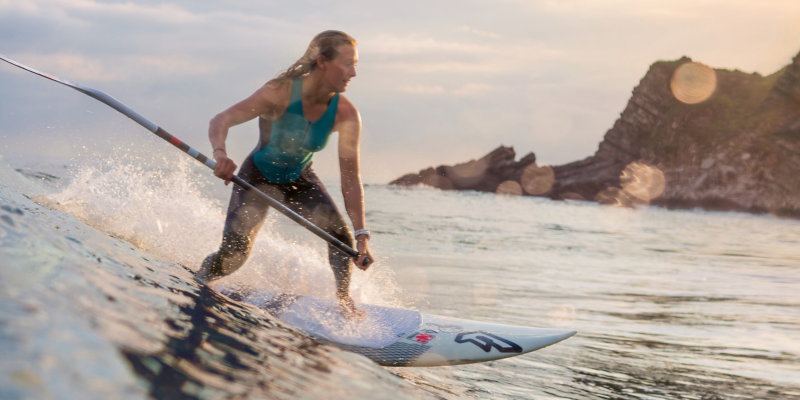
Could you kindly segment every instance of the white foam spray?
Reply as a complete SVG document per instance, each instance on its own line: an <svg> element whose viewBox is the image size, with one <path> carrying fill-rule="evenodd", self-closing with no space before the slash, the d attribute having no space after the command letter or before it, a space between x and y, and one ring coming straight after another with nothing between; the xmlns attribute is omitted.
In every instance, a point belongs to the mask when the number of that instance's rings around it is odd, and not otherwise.
<svg viewBox="0 0 800 400"><path fill-rule="evenodd" d="M61 192L37 197L37 201L52 208L70 213L93 227L124 239L140 248L196 270L207 255L217 250L221 240L227 205L209 195L209 185L217 183L211 174L188 158L164 158L156 168L143 165L139 159L122 155L103 159L95 159L77 167L71 183ZM249 260L240 270L216 284L221 289L240 288L306 295L321 298L334 298L334 278L323 246L289 242L273 229L274 218L285 218L273 210L256 239ZM390 270L364 272L355 271L351 287L351 294L356 301L382 305L400 305L395 296L398 291Z"/></svg>

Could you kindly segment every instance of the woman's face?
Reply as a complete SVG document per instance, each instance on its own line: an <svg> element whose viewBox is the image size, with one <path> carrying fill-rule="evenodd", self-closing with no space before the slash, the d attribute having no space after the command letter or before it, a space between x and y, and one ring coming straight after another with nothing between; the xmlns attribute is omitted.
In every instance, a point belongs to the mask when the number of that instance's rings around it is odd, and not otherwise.
<svg viewBox="0 0 800 400"><path fill-rule="evenodd" d="M331 84L336 92L344 92L350 80L357 75L355 68L358 61L358 54L354 45L346 44L338 47L338 54L333 60L326 63L325 75L329 84Z"/></svg>

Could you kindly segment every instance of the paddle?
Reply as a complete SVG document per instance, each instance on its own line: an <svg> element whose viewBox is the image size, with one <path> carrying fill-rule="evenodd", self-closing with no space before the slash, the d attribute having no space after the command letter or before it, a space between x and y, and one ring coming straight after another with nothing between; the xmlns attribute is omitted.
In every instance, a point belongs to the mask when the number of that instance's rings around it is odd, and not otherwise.
<svg viewBox="0 0 800 400"><path fill-rule="evenodd" d="M115 109L181 150L213 170L216 164L214 160L210 159L134 111L112 97L101 91L67 81L39 71L8 58L0 53L0 59L25 70L70 87L98 100ZM235 184L256 195L283 214L353 258L358 258L359 253L348 245L335 238L312 223L235 175L230 180ZM365 257L362 267L369 263L369 258Z"/></svg>

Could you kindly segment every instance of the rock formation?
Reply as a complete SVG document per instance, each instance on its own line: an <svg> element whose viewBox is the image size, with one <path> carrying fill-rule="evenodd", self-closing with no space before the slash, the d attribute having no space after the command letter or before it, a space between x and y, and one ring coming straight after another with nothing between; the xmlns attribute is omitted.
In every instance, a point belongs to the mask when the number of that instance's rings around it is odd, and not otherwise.
<svg viewBox="0 0 800 400"><path fill-rule="evenodd" d="M523 169L527 166L535 163L536 159L533 153L523 157L520 161L516 162L513 148L501 146L482 158L453 166L442 166L426 169L414 174L408 174L389 183L397 185L413 185L422 184L446 190L471 190L495 192L500 184L506 181L514 181L519 182Z"/></svg>
<svg viewBox="0 0 800 400"><path fill-rule="evenodd" d="M582 160L550 168L537 166L533 152L516 162L513 149L502 146L480 159L453 166L440 166L404 176L390 183L403 185L424 184L448 190L474 190L550 197L554 199L582 199L617 205L654 204L674 208L696 208L758 212L770 212L781 215L800 216L800 53L790 65L769 76L706 67L685 57L676 61L654 63L635 89L621 116L606 134L595 154Z"/></svg>

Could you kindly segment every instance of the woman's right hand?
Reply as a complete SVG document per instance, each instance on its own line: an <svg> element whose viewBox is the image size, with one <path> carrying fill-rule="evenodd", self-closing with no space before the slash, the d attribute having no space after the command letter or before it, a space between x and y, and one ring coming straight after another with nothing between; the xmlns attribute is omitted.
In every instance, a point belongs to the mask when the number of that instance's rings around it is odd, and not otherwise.
<svg viewBox="0 0 800 400"><path fill-rule="evenodd" d="M237 167L235 163L228 157L224 150L218 149L214 151L213 156L216 163L214 170L214 175L224 180L226 186L229 184Z"/></svg>

